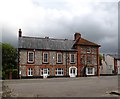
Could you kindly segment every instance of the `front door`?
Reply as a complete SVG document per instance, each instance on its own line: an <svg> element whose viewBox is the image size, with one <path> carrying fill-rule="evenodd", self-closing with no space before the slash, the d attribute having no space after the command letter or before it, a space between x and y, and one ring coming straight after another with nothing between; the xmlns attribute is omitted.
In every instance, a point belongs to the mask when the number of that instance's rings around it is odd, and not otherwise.
<svg viewBox="0 0 120 99"><path fill-rule="evenodd" d="M77 68L75 67L70 67L69 70L69 76L72 77L76 77L77 73Z"/></svg>

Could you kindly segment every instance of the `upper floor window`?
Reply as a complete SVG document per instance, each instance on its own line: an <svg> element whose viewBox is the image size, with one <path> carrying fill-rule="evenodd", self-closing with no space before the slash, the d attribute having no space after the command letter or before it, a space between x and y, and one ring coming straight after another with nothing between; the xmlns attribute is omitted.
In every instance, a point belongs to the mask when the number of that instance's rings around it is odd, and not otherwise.
<svg viewBox="0 0 120 99"><path fill-rule="evenodd" d="M28 51L28 61L29 63L33 63L34 61L34 52L30 51L29 53Z"/></svg>
<svg viewBox="0 0 120 99"><path fill-rule="evenodd" d="M96 55L92 55L92 63L93 65L97 65L97 59Z"/></svg>
<svg viewBox="0 0 120 99"><path fill-rule="evenodd" d="M92 54L96 54L97 53L96 48L92 48Z"/></svg>
<svg viewBox="0 0 120 99"><path fill-rule="evenodd" d="M85 47L81 47L81 53L84 54L86 53L86 48Z"/></svg>
<svg viewBox="0 0 120 99"><path fill-rule="evenodd" d="M81 55L81 63L85 65L86 63L86 55Z"/></svg>
<svg viewBox="0 0 120 99"><path fill-rule="evenodd" d="M92 64L92 58L89 54L87 57L87 64Z"/></svg>
<svg viewBox="0 0 120 99"><path fill-rule="evenodd" d="M62 53L57 53L57 63L62 63Z"/></svg>
<svg viewBox="0 0 120 99"><path fill-rule="evenodd" d="M43 53L43 63L48 63L48 53Z"/></svg>
<svg viewBox="0 0 120 99"><path fill-rule="evenodd" d="M91 48L89 46L87 49L87 53L91 53Z"/></svg>
<svg viewBox="0 0 120 99"><path fill-rule="evenodd" d="M75 54L70 54L70 63L75 63Z"/></svg>

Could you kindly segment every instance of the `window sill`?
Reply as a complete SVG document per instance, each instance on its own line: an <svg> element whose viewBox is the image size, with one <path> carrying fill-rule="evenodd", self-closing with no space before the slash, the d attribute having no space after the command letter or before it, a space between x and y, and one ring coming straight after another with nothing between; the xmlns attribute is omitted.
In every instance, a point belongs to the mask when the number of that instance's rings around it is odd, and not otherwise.
<svg viewBox="0 0 120 99"><path fill-rule="evenodd" d="M49 64L49 62L42 62L42 64Z"/></svg>
<svg viewBox="0 0 120 99"><path fill-rule="evenodd" d="M35 61L29 61L26 63L31 64L35 63L33 62Z"/></svg>
<svg viewBox="0 0 120 99"><path fill-rule="evenodd" d="M75 64L75 62L70 62L70 64Z"/></svg>
<svg viewBox="0 0 120 99"><path fill-rule="evenodd" d="M54 75L57 76L65 76L63 75Z"/></svg>
<svg viewBox="0 0 120 99"><path fill-rule="evenodd" d="M34 76L32 75L27 75L30 76Z"/></svg>
<svg viewBox="0 0 120 99"><path fill-rule="evenodd" d="M85 74L89 76L90 75L95 75L93 74Z"/></svg>
<svg viewBox="0 0 120 99"><path fill-rule="evenodd" d="M55 64L64 64L62 62L58 62Z"/></svg>

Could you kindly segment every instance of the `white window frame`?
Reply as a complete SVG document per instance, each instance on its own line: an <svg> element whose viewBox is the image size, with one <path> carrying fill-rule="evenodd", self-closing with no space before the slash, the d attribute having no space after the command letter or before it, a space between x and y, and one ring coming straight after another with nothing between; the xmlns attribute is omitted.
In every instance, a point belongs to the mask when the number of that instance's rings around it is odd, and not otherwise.
<svg viewBox="0 0 120 99"><path fill-rule="evenodd" d="M43 63L49 63L48 62L48 54L49 53L45 52L43 54ZM45 56L44 58L45 54L47 54L47 61L45 62Z"/></svg>
<svg viewBox="0 0 120 99"><path fill-rule="evenodd" d="M28 68L28 76L33 76L33 68ZM30 73L30 74L29 75L29 73Z"/></svg>
<svg viewBox="0 0 120 99"><path fill-rule="evenodd" d="M86 67L86 75L95 75L95 68L93 67ZM89 73L89 69L92 69L92 73Z"/></svg>
<svg viewBox="0 0 120 99"><path fill-rule="evenodd" d="M48 68L41 68L40 70L40 74L41 76L45 75L49 76L50 74L50 69ZM47 70L47 73L44 73L44 70Z"/></svg>
<svg viewBox="0 0 120 99"><path fill-rule="evenodd" d="M63 76L64 74L64 69L62 68L56 68L56 71L55 76ZM60 72L61 72L61 74L57 73ZM59 69L60 69L60 70L59 71Z"/></svg>
<svg viewBox="0 0 120 99"><path fill-rule="evenodd" d="M75 63L75 54L70 54L70 63ZM74 62L72 62L72 55L74 55Z"/></svg>
<svg viewBox="0 0 120 99"><path fill-rule="evenodd" d="M33 51L29 51L28 54L28 61L29 63L33 63L34 61L34 52ZM29 58L29 54L32 53L33 55L33 61L30 61Z"/></svg>
<svg viewBox="0 0 120 99"><path fill-rule="evenodd" d="M57 59L57 63L62 63L62 53L57 53ZM61 62L58 61L59 60L58 56L61 55Z"/></svg>

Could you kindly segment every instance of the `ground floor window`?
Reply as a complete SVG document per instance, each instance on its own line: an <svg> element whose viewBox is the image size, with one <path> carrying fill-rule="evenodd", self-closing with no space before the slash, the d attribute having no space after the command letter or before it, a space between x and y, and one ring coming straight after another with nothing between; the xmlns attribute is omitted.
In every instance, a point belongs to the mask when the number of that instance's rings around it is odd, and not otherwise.
<svg viewBox="0 0 120 99"><path fill-rule="evenodd" d="M93 67L87 67L86 70L86 75L94 75L95 73L95 68Z"/></svg>
<svg viewBox="0 0 120 99"><path fill-rule="evenodd" d="M50 73L50 69L48 68L41 68L40 70L40 74L41 76L46 75L48 75L49 77Z"/></svg>
<svg viewBox="0 0 120 99"><path fill-rule="evenodd" d="M56 68L56 76L63 76L64 74L64 72L63 68Z"/></svg>
<svg viewBox="0 0 120 99"><path fill-rule="evenodd" d="M33 69L32 68L28 68L28 76L33 76Z"/></svg>

